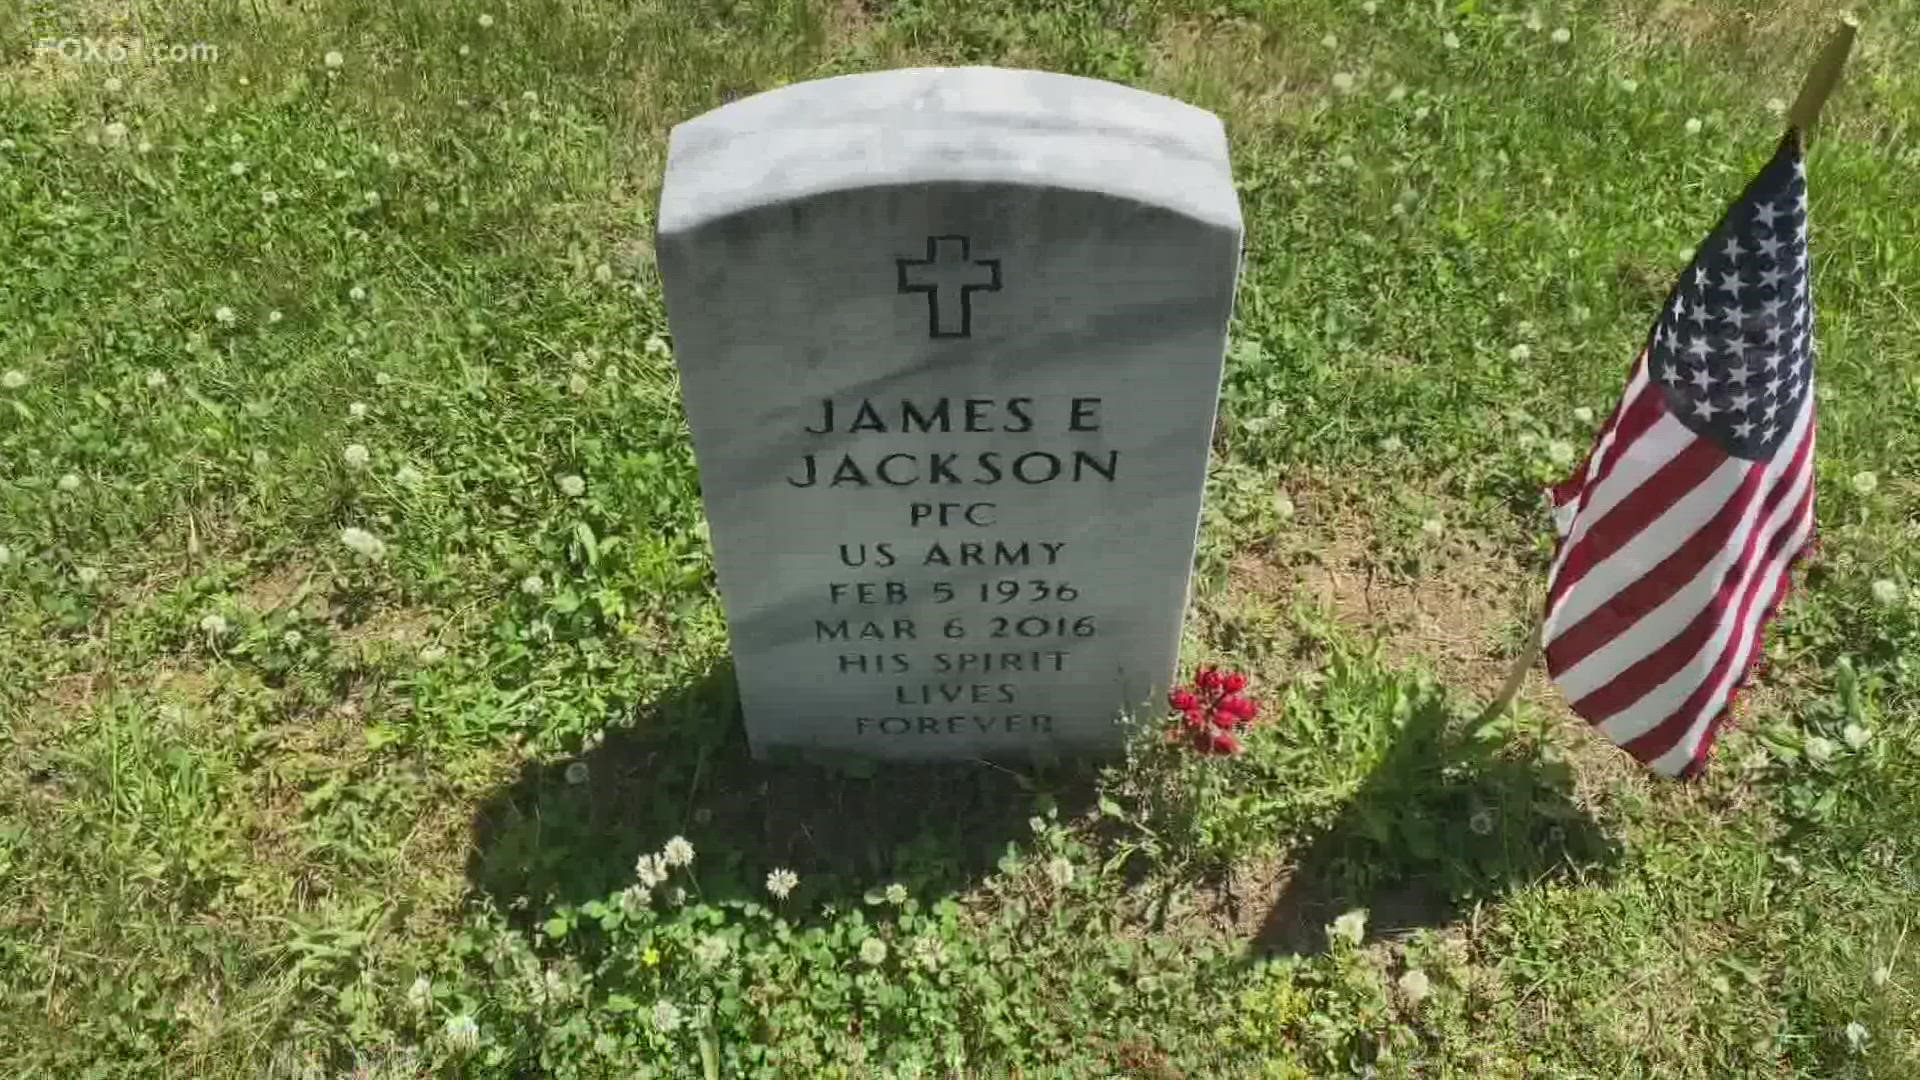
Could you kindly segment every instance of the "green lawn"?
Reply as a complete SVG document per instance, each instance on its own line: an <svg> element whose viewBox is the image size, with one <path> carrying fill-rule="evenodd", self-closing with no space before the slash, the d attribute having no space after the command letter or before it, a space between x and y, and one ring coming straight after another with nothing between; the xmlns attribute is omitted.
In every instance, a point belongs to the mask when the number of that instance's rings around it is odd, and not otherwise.
<svg viewBox="0 0 1920 1080"><path fill-rule="evenodd" d="M1678 268L1771 147L1829 14L1810 0L1353 3L1330 0L417 0L186 4L36 1L0 12L0 1048L10 1076L1521 1077L1920 1076L1920 612L1920 2L1879 0L1810 156L1820 343L1820 545L1770 639L1767 670L1703 781L1657 782L1587 731L1537 677L1514 717L1477 729L1472 719L1524 635L1549 551L1538 491L1585 448ZM747 761L650 237L668 126L738 95L817 75L963 62L1039 67L1137 84L1217 110L1227 121L1249 231L1186 655L1250 670L1267 715L1240 759L1185 761L1150 734L1108 769L830 771ZM180 63L33 50L57 38L137 40ZM695 852L640 902L635 862L679 835ZM799 876L784 901L764 886L776 868Z"/></svg>

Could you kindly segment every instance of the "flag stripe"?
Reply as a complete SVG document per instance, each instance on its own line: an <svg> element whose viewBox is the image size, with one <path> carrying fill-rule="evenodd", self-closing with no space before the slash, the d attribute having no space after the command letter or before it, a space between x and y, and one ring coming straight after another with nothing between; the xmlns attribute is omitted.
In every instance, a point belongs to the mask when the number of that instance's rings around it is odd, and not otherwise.
<svg viewBox="0 0 1920 1080"><path fill-rule="evenodd" d="M1594 477L1616 439L1617 428L1628 405L1647 384L1646 355L1644 349L1630 370L1628 384L1616 402L1606 421L1602 424L1598 438L1578 467L1564 479L1550 489L1549 498L1557 518L1565 510L1569 520L1582 490Z"/></svg>
<svg viewBox="0 0 1920 1080"><path fill-rule="evenodd" d="M1634 729L1652 721L1642 716L1644 708L1661 708L1662 694L1676 698L1685 693L1673 681L1690 664L1700 664L1698 650L1708 643L1753 570L1752 557L1782 523L1774 516L1780 504L1792 498L1798 485L1788 484L1777 487L1731 558L1718 561L1695 578L1682 599L1651 622L1648 631L1624 635L1589 658L1580 669L1557 678L1576 713L1595 723L1610 722L1609 730Z"/></svg>
<svg viewBox="0 0 1920 1080"><path fill-rule="evenodd" d="M1547 627L1549 671L1574 700L1599 686L1659 641L1641 641L1636 651L1615 650L1612 656L1586 663L1654 612L1647 626L1672 625L1706 601L1701 593L1719 580L1723 568L1743 549L1763 507L1770 509L1780 497L1774 487L1785 482L1784 475L1802 467L1810 453L1810 441L1802 440L1792 456L1778 455L1763 468L1733 460L1710 483L1701 485L1643 537L1636 537L1594 575L1595 580L1627 581L1618 591L1590 586L1571 595ZM1673 540L1687 524L1707 517L1708 521L1681 545L1673 548ZM1718 493L1728 499L1716 514L1711 505L1689 505ZM1729 468L1744 473L1736 487L1729 488L1724 475ZM1657 552L1672 550L1650 570L1642 570L1657 560ZM1634 642L1620 642L1627 650L1634 650Z"/></svg>
<svg viewBox="0 0 1920 1080"><path fill-rule="evenodd" d="M1770 544L1763 571L1755 575L1742 597L1737 615L1725 624L1733 629L1712 668L1690 696L1666 719L1621 745L1633 756L1656 764L1671 751L1681 751L1677 761L1662 771L1672 774L1693 757L1691 748L1685 746L1686 737L1715 714L1734 678L1744 671L1757 639L1754 617L1771 607L1786 571L1809 530L1812 490L1810 484ZM1763 594L1765 602L1755 605Z"/></svg>
<svg viewBox="0 0 1920 1080"><path fill-rule="evenodd" d="M1618 475L1620 462L1632 455L1643 470L1656 467L1681 448L1689 433L1666 412L1660 387L1647 385L1643 371L1635 374L1640 388L1625 408L1619 426L1602 438L1610 441L1609 453L1595 453L1590 476L1570 501L1573 512L1550 569L1550 581L1557 579L1575 547L1581 542L1594 520L1633 492L1636 482L1634 469Z"/></svg>
<svg viewBox="0 0 1920 1080"><path fill-rule="evenodd" d="M1695 690L1735 629L1730 614L1741 609L1741 599L1761 576L1764 564L1790 534L1791 513L1779 512L1782 506L1797 506L1798 499L1810 492L1809 473L1797 472L1792 483L1777 490L1782 497L1766 510L1760 527L1752 531L1737 563L1724 574L1720 587L1682 632L1610 683L1577 703L1574 711L1600 725L1603 732L1617 743L1637 738L1669 715Z"/></svg>
<svg viewBox="0 0 1920 1080"><path fill-rule="evenodd" d="M1730 457L1711 478L1692 490L1656 524L1634 538L1592 573L1593 578L1629 582L1618 594L1594 587L1571 592L1547 629L1549 670L1558 677L1635 624L1641 617L1667 601L1716 557L1725 558L1737 531L1749 524L1756 505L1754 494L1768 477L1768 470Z"/></svg>
<svg viewBox="0 0 1920 1080"><path fill-rule="evenodd" d="M1735 696L1757 669L1757 663L1748 662L1735 669L1737 676L1717 709L1709 709L1703 714L1704 723L1691 730L1683 742L1685 761L1673 775L1685 776L1696 774L1703 768L1714 740L1730 715ZM1798 535L1790 546L1791 553L1779 569L1776 589L1756 622L1751 655L1758 653L1764 628L1776 615L1790 588L1792 571L1806 550L1816 528L1813 500L1809 498ZM1675 761L1669 760L1663 764L1671 767Z"/></svg>
<svg viewBox="0 0 1920 1080"><path fill-rule="evenodd" d="M1708 479L1729 459L1727 453L1709 440L1687 437L1676 452L1654 470L1635 469L1638 480L1616 504L1604 510L1596 506L1584 512L1591 522L1582 537L1574 543L1549 593L1549 610L1558 609L1568 593L1586 574L1659 518L1697 486ZM1625 455L1640 458L1665 449L1644 447L1651 440L1643 439Z"/></svg>

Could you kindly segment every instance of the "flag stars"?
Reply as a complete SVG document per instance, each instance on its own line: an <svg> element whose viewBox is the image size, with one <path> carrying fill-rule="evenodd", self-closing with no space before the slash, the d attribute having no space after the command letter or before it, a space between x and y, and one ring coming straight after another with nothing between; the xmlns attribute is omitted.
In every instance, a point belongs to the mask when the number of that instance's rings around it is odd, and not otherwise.
<svg viewBox="0 0 1920 1080"><path fill-rule="evenodd" d="M1687 316L1697 327L1704 329L1710 318L1706 305L1704 301L1695 305Z"/></svg>
<svg viewBox="0 0 1920 1080"><path fill-rule="evenodd" d="M1749 251L1741 245L1738 236L1729 236L1723 250L1725 259L1729 261L1736 261Z"/></svg>
<svg viewBox="0 0 1920 1080"><path fill-rule="evenodd" d="M1728 367L1726 378L1729 385L1735 385L1746 386L1750 368L1743 361Z"/></svg>
<svg viewBox="0 0 1920 1080"><path fill-rule="evenodd" d="M1716 412L1724 411L1715 406L1709 398L1702 396L1691 401L1693 412L1704 420L1710 421Z"/></svg>
<svg viewBox="0 0 1920 1080"><path fill-rule="evenodd" d="M1774 229L1776 220L1780 215L1778 210L1770 203L1761 203L1755 215L1759 223L1770 231Z"/></svg>
<svg viewBox="0 0 1920 1080"><path fill-rule="evenodd" d="M1743 441L1748 440L1755 426L1751 421L1742 421L1731 426L1732 427L1735 437Z"/></svg>
<svg viewBox="0 0 1920 1080"><path fill-rule="evenodd" d="M1744 285L1737 271L1725 271L1720 274L1720 281L1717 288L1733 297L1738 298L1739 291Z"/></svg>
<svg viewBox="0 0 1920 1080"><path fill-rule="evenodd" d="M1698 389L1699 393L1704 396L1710 391L1713 380L1707 368L1703 367L1693 373L1691 380Z"/></svg>
<svg viewBox="0 0 1920 1080"><path fill-rule="evenodd" d="M1695 337L1688 347L1687 351L1695 356L1700 362L1704 363L1713 350L1705 337Z"/></svg>

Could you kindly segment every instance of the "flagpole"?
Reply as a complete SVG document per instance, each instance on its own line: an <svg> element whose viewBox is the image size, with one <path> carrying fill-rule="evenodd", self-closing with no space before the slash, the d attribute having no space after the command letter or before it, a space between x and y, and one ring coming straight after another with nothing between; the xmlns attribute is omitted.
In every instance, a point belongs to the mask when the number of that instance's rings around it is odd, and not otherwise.
<svg viewBox="0 0 1920 1080"><path fill-rule="evenodd" d="M1828 98L1838 83L1854 42L1859 22L1851 13L1840 16L1840 26L1811 69L1788 115L1789 126L1805 135L1816 122Z"/></svg>
<svg viewBox="0 0 1920 1080"><path fill-rule="evenodd" d="M1496 718L1507 709L1517 695L1527 675L1542 652L1544 619L1534 621L1533 629L1526 644L1509 669L1500 691L1476 721L1476 725L1484 725Z"/></svg>

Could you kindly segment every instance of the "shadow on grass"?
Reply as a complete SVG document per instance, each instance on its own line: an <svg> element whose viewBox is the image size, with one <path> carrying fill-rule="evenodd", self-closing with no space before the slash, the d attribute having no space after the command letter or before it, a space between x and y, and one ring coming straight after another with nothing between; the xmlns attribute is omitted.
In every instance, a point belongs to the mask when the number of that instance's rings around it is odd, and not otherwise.
<svg viewBox="0 0 1920 1080"><path fill-rule="evenodd" d="M521 775L485 801L475 818L467 875L471 887L523 921L562 905L606 898L634 881L634 861L679 834L694 843L698 885L706 900L767 899L763 881L777 866L794 870L802 881L792 911L817 911L821 902L857 903L866 890L898 881L922 896L959 892L996 866L1009 841L1031 836L1028 818L1056 805L1064 817L1092 805L1092 768L1018 769L979 762L932 765L782 763L751 760L740 719L730 663L641 710L632 728L609 730L602 744L575 759L525 765ZM568 783L566 767L576 760L588 767L585 782Z"/></svg>
<svg viewBox="0 0 1920 1080"><path fill-rule="evenodd" d="M1496 899L1522 885L1557 875L1605 880L1619 859L1619 848L1573 797L1573 776L1565 762L1540 759L1527 740L1477 740L1453 723L1443 698L1423 702L1409 718L1393 747L1325 830L1313 835L1270 890L1277 895L1251 945L1253 954L1315 955L1327 950L1326 925L1342 913L1359 907L1368 910L1368 934L1392 934L1448 924L1477 902Z"/></svg>

